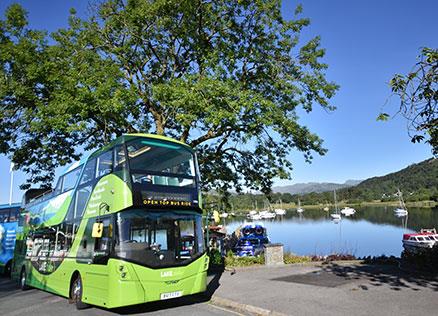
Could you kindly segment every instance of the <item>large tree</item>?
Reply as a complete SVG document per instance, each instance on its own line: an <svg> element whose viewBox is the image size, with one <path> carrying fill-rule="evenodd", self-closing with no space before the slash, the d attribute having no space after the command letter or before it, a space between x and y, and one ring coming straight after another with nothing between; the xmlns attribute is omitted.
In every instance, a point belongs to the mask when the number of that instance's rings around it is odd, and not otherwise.
<svg viewBox="0 0 438 316"><path fill-rule="evenodd" d="M413 143L425 141L430 144L434 155L438 155L438 49L422 48L417 62L410 73L405 75L397 74L391 79L390 84L393 93L398 97L400 101L397 113L401 113L408 121L408 131ZM386 120L391 116L387 113L380 113L379 120Z"/></svg>
<svg viewBox="0 0 438 316"><path fill-rule="evenodd" d="M299 35L310 20L301 17L301 6L297 7L294 20L286 20L281 16L281 0L198 0L111 0L95 4L89 17L82 19L72 9L68 26L49 35L45 31L31 30L27 25L27 13L18 5L10 6L0 24L0 153L10 156L17 166L28 173L28 183L51 183L54 167L66 164L79 157L82 151L96 148L127 132L151 132L176 138L197 148L205 188L239 189L243 186L269 192L274 177L288 178L292 167L286 156L293 150L302 151L307 160L311 160L313 153L325 154L321 139L298 122L297 109L301 108L308 112L316 105L333 111L329 101L339 87L325 78L326 65L319 60L325 55L318 36L302 44Z"/></svg>

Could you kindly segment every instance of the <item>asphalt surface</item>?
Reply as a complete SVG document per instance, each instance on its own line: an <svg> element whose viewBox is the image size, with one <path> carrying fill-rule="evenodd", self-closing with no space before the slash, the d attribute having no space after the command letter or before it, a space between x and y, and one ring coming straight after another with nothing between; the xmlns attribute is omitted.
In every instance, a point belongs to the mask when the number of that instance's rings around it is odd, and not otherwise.
<svg viewBox="0 0 438 316"><path fill-rule="evenodd" d="M214 296L240 303L258 307L268 311L291 315L395 315L438 315L438 277L422 276L403 272L396 266L367 265L346 263L338 263L326 265L317 264L305 265L288 265L277 267L255 267L243 269L237 269L234 273L224 272L221 277L217 288L213 295Z"/></svg>
<svg viewBox="0 0 438 316"><path fill-rule="evenodd" d="M241 315L241 314L219 307L208 304L208 297L202 296L187 297L171 300L145 304L110 310L94 307L79 311L76 308L74 304L69 304L67 299L47 292L35 289L31 289L26 291L21 291L15 283L5 277L0 277L0 316L28 316L41 315L48 316L71 315L100 315L165 315L174 316L209 315L213 316L220 315Z"/></svg>

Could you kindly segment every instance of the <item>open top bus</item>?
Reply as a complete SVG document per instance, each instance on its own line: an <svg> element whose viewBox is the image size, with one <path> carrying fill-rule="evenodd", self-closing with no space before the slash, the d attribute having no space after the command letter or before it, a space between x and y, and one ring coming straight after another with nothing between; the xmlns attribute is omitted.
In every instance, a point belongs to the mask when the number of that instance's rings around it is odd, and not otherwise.
<svg viewBox="0 0 438 316"><path fill-rule="evenodd" d="M126 134L71 166L60 176L54 189L47 191L29 190L24 196L18 230L12 275L24 290L30 286L49 291L72 299L80 309L88 304L111 308L166 299L203 292L206 288L206 272L208 265L204 242L199 177L196 155L189 146L166 137L146 134Z"/></svg>

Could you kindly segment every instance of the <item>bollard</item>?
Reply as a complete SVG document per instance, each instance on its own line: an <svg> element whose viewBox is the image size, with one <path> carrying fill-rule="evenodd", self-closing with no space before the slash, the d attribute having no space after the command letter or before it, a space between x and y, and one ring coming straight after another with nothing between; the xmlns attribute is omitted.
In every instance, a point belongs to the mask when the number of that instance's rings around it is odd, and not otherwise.
<svg viewBox="0 0 438 316"><path fill-rule="evenodd" d="M282 265L284 264L283 255L283 244L279 243L272 243L270 244L265 244L264 247L265 265L271 266L276 265Z"/></svg>

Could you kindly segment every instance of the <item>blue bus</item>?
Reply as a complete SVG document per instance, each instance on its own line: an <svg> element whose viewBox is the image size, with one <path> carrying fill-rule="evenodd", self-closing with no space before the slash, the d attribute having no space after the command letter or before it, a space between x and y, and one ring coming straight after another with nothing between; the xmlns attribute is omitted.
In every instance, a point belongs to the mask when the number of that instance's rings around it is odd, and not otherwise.
<svg viewBox="0 0 438 316"><path fill-rule="evenodd" d="M0 205L0 274L10 275L12 259L13 259L16 236L16 233L18 225L18 221L20 206L19 202L11 205L8 204L4 205Z"/></svg>

